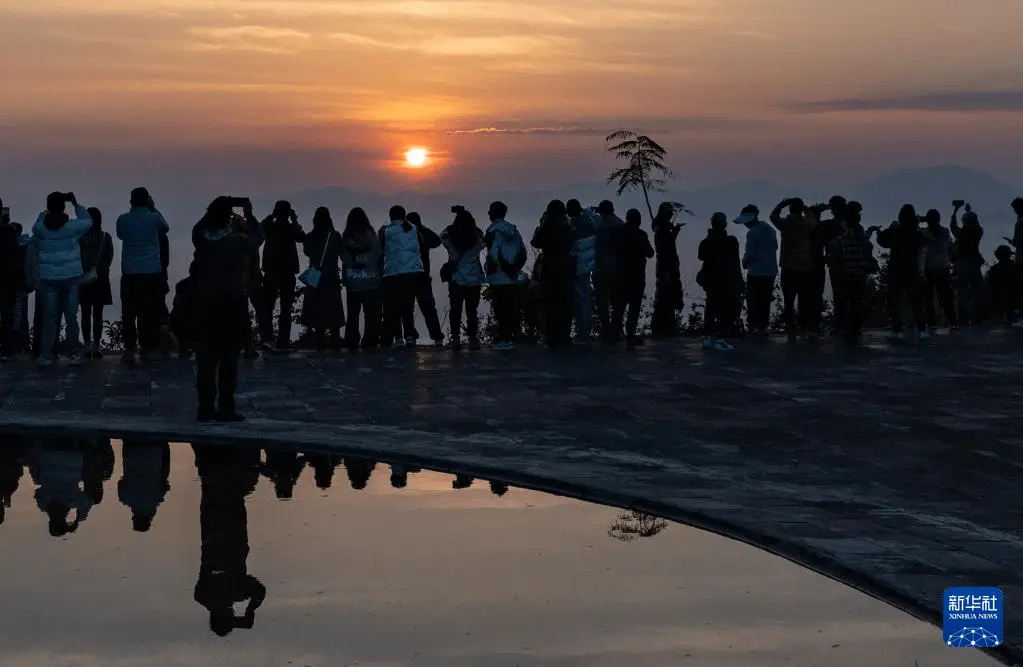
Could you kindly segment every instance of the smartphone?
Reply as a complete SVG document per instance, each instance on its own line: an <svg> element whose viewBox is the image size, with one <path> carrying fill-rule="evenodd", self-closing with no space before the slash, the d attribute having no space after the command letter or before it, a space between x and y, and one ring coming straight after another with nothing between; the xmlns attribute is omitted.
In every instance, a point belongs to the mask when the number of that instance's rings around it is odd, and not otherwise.
<svg viewBox="0 0 1023 667"><path fill-rule="evenodd" d="M955 207L957 208L961 208L966 205L965 204L965 200L954 200L952 204L954 208Z"/></svg>

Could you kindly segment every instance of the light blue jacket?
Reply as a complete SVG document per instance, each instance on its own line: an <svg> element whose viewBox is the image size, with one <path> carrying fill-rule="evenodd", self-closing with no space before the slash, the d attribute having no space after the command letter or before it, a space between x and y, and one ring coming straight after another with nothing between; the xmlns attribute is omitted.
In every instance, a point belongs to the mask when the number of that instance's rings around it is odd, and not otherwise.
<svg viewBox="0 0 1023 667"><path fill-rule="evenodd" d="M169 226L161 214L146 207L132 207L128 212L119 216L116 225L116 235L122 242L122 275L146 275L162 273L159 234L169 232Z"/></svg>
<svg viewBox="0 0 1023 667"><path fill-rule="evenodd" d="M406 232L404 221L394 220L382 228L380 235L384 253L383 277L424 272L424 266L421 254L421 248L418 230L411 224Z"/></svg>
<svg viewBox="0 0 1023 667"><path fill-rule="evenodd" d="M572 253L576 262L576 275L586 275L592 273L596 267L596 247L597 237L596 216L585 209L580 216L572 220L575 237Z"/></svg>
<svg viewBox="0 0 1023 667"><path fill-rule="evenodd" d="M449 261L458 263L453 269L451 283L464 286L478 286L486 283L486 278L480 257L481 254L486 247L482 236L478 237L477 243L467 252L460 252L455 246L451 238L449 229L445 229L440 235L443 244L448 253Z"/></svg>
<svg viewBox="0 0 1023 667"><path fill-rule="evenodd" d="M774 278L778 273L778 240L776 231L772 225L764 221L759 221L749 228L746 238L745 249L742 264L750 276Z"/></svg>
<svg viewBox="0 0 1023 667"><path fill-rule="evenodd" d="M501 219L492 222L485 234L485 241L488 249L487 254L487 283L491 285L506 285L518 283L521 276L511 276L505 271L500 268L502 261L511 264L515 263L521 252L524 252L525 244L518 229L515 225Z"/></svg>
<svg viewBox="0 0 1023 667"><path fill-rule="evenodd" d="M85 207L77 204L75 208L76 219L71 219L59 229L48 229L44 223L46 216L45 212L40 214L33 228L33 244L35 248L35 259L37 263L38 279L46 281L63 281L81 277L83 273L79 240L93 225Z"/></svg>

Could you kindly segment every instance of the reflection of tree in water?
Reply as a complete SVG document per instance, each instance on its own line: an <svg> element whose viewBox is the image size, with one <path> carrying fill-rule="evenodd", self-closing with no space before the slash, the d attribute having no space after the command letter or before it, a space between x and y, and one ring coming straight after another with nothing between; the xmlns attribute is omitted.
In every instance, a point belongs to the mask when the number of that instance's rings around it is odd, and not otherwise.
<svg viewBox="0 0 1023 667"><path fill-rule="evenodd" d="M668 527L668 521L639 511L628 511L620 514L611 525L607 532L610 537L625 542L630 542L642 538L654 537Z"/></svg>

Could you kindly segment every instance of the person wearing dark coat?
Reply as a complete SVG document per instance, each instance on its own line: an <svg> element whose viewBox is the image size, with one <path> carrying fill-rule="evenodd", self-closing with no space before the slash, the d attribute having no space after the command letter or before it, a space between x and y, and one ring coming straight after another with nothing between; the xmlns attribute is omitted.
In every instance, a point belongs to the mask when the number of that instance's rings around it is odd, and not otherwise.
<svg viewBox="0 0 1023 667"><path fill-rule="evenodd" d="M901 208L897 221L886 229L878 233L877 240L880 246L890 251L888 269L889 312L893 339L903 339L903 306L907 300L913 311L915 323L920 340L932 337L927 331L922 289L924 280L927 240L919 228L921 219L912 205L907 204Z"/></svg>
<svg viewBox="0 0 1023 667"><path fill-rule="evenodd" d="M263 349L287 349L291 343L292 314L296 293L296 277L299 272L298 244L305 240L306 235L298 221L298 216L288 201L281 200L276 203L273 213L259 224L264 240L262 260L262 305L258 316ZM275 342L273 314L279 300L280 305Z"/></svg>
<svg viewBox="0 0 1023 667"><path fill-rule="evenodd" d="M674 223L674 210L670 203L662 203L653 221L654 243L656 254L656 277L651 332L655 337L670 337L678 335L677 313L683 306L683 290L679 256L676 244L678 235L684 225Z"/></svg>
<svg viewBox="0 0 1023 667"><path fill-rule="evenodd" d="M575 244L575 232L570 222L565 203L560 200L551 200L531 241L531 245L543 252L543 269L540 279L544 296L544 308L547 332L547 344L554 349L571 347L572 341L571 334L576 267L572 252Z"/></svg>
<svg viewBox="0 0 1023 667"><path fill-rule="evenodd" d="M197 388L199 399L198 420L203 421L221 421L232 422L245 420L236 410L235 393L237 385L238 359L249 333L249 291L253 283L257 248L251 236L232 229L234 204L243 204L247 217L251 218L251 203L219 196L210 205L204 218L195 226L198 230L195 258L190 269L190 275L194 281L194 321L198 323Z"/></svg>
<svg viewBox="0 0 1023 667"><path fill-rule="evenodd" d="M986 278L991 317L1012 326L1016 319L1016 312L1019 265L1013 262L1013 249L1007 245L1000 245L995 252L996 263L988 270Z"/></svg>
<svg viewBox="0 0 1023 667"><path fill-rule="evenodd" d="M22 254L19 244L20 231L9 219L9 214L5 214L0 220L0 358L5 360L13 356L16 350L15 331L17 327L17 302L19 292L23 291L24 275L24 265L20 258ZM0 199L0 209L4 205Z"/></svg>
<svg viewBox="0 0 1023 667"><path fill-rule="evenodd" d="M707 237L698 246L698 259L703 263L696 279L706 293L704 323L706 335L703 344L704 349L726 351L733 348L725 339L733 329L741 311L741 300L744 287L738 240L727 232L728 218L722 211L713 215Z"/></svg>
<svg viewBox="0 0 1023 667"><path fill-rule="evenodd" d="M320 280L316 287L307 287L304 294L303 313L303 323L313 331L318 350L339 350L342 344L340 330L345 324L345 314L342 299L342 286L339 266L343 245L341 234L337 232L328 209L321 207L316 210L313 220L313 230L307 234L304 244L304 253L309 260L309 266L320 270Z"/></svg>
<svg viewBox="0 0 1023 667"><path fill-rule="evenodd" d="M623 318L628 308L628 316L625 325L625 335L628 346L640 345L644 342L637 335L638 321L645 293L647 261L655 256L655 251L645 230L641 228L642 217L640 211L636 209L627 210L625 223L614 230L609 243L614 250L615 275L617 286L613 293L613 302L612 331L609 336L610 341L620 340L622 333Z"/></svg>
<svg viewBox="0 0 1023 667"><path fill-rule="evenodd" d="M79 240L83 269L87 276L95 270L95 278L90 281L79 285L79 301L81 312L81 327L86 358L100 358L102 354L100 347L102 342L104 322L103 317L104 307L112 304L112 292L110 280L110 271L114 257L114 248L111 235L102 229L102 212L96 208L89 208L88 212L93 222L92 228Z"/></svg>

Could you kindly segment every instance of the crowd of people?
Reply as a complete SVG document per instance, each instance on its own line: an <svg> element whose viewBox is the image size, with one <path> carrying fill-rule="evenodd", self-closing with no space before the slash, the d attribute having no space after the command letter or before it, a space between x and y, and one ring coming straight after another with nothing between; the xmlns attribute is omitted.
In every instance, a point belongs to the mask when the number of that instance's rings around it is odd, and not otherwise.
<svg viewBox="0 0 1023 667"><path fill-rule="evenodd" d="M175 285L172 310L167 308L170 227L145 187L130 194L130 210L117 218L115 234L121 242L122 361L131 364L176 347L183 357L196 353L200 420L240 421L234 401L239 356L257 356L256 339L267 350L289 350L297 290L303 289L302 320L320 349L359 349L418 344L415 311L417 304L434 345L479 349L482 288L487 285L496 326L493 348L511 350L519 332L523 286L538 294L546 343L555 350L592 341L595 319L602 342L640 345L639 320L645 297L648 261L656 261L650 334L663 337L678 334L683 288L677 240L684 223L677 222L678 205L663 203L651 222L652 240L643 226L641 212L631 208L621 220L610 200L585 208L579 200L550 201L529 244L539 252L530 276L524 271L529 251L505 204L493 201L482 226L466 207L452 206L453 222L437 234L426 226L418 213L393 205L386 224L376 229L364 209L352 208L340 232L327 208L317 208L307 231L289 202L279 200L268 217L257 220L250 199L222 196L213 200L191 233L195 253L187 276ZM1023 198L1011 202L1017 221L1014 237L995 251L996 262L984 278L980 244L984 233L978 215L963 201L954 202L949 228L937 209L920 216L912 205L905 205L892 225L864 227L862 205L835 195L827 202L809 206L801 199L784 199L764 221L755 205L746 206L731 223L746 227L744 248L729 231L729 215L715 212L697 254L701 265L695 280L706 292L704 349L728 350L738 329L745 299L745 330L757 337L768 333L776 283L780 275L785 327L792 338L820 337L827 279L834 295L833 331L854 340L862 331L869 280L879 271L874 244L888 251L887 289L892 336L903 337L903 309L911 310L918 335L925 339L936 326L936 299L951 326L977 323L992 313L1015 326L1021 297L1018 245L1023 244ZM112 303L110 274L115 248L98 209L82 207L73 193L53 192L29 234L6 217L0 225L0 342L4 360L17 353L28 329L28 295L35 291L35 339L31 344L37 365L52 366L62 320L65 328L65 351L72 365L100 354L104 308ZM446 258L437 275L448 287L450 336L446 342L434 296L431 251L442 248Z"/></svg>

